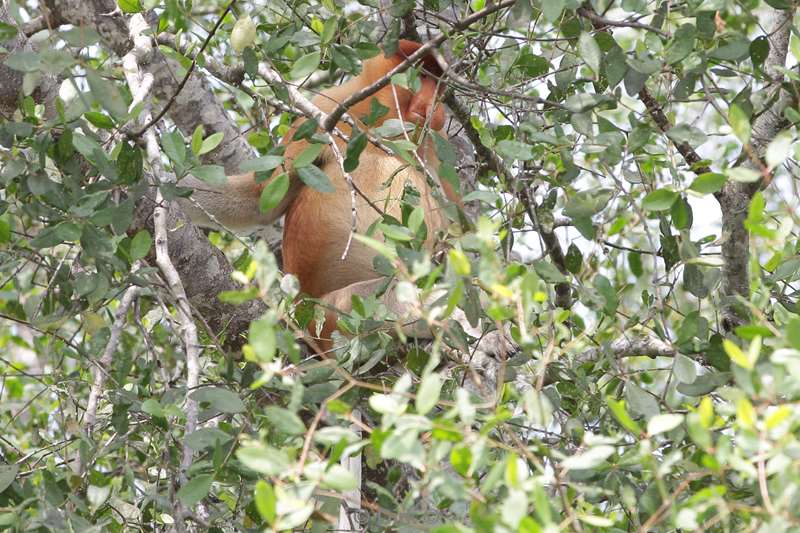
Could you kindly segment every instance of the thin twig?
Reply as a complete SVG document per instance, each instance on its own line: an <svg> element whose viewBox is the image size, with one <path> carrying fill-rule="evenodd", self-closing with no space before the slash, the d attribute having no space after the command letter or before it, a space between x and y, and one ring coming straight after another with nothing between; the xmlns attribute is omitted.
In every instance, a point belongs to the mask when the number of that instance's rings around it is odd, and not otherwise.
<svg viewBox="0 0 800 533"><path fill-rule="evenodd" d="M641 29L655 33L667 39L671 37L669 33L650 25L633 21L619 21L610 19L603 17L592 10L582 7L576 9L576 13L588 19L594 24L595 28L600 29L604 27L624 27L637 29Z"/></svg>
<svg viewBox="0 0 800 533"><path fill-rule="evenodd" d="M114 314L114 320L110 330L109 339L101 356L97 361L97 365L94 369L94 380L87 403L83 424L87 435L91 435L96 419L96 415L99 399L105 385L107 373L120 340L123 327L126 322L128 311L142 288L132 285L125 290L122 296L118 307ZM134 271L138 268L134 266Z"/></svg>

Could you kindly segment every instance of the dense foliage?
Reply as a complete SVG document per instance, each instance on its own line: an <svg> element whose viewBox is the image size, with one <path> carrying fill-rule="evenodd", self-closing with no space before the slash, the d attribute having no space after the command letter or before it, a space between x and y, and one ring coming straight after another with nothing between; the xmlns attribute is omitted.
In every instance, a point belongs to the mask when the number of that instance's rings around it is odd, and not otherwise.
<svg viewBox="0 0 800 533"><path fill-rule="evenodd" d="M0 11L0 166L0 530L196 530L335 529L343 499L361 510L350 517L368 531L793 531L800 528L800 342L797 141L800 47L793 0L689 0L345 1L13 0ZM415 191L407 190L402 220L386 219L362 240L376 249L376 268L393 278L435 332L434 340L400 339L377 297L358 298L335 353L316 356L297 339L317 311L297 295L297 281L281 273L273 241L214 231L205 236L180 217L176 199L189 193L174 182L190 174L214 184L229 174L253 169L266 177L282 162L278 142L300 111L291 89L307 95L360 71L362 60L395 47L399 37L426 42L438 36L451 127L436 142L442 180L461 187L467 216L452 210L447 254L432 255L421 248L426 234ZM509 330L519 350L489 353L453 319L457 313L485 330ZM403 138L399 124L385 124L370 134L412 165L415 135ZM355 165L367 139L352 138L344 165ZM261 203L274 206L286 187L266 188ZM143 15L149 25L144 42L128 25ZM412 67L393 81L413 88L418 71ZM326 188L326 175L305 172L307 186ZM436 305L421 305L434 288L447 291ZM150 55L129 53L151 43Z"/></svg>

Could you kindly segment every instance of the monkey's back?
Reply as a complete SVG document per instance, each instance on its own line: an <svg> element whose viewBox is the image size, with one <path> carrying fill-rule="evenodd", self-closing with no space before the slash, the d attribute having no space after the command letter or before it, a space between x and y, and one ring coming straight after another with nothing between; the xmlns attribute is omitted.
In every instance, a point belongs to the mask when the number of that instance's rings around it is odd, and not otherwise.
<svg viewBox="0 0 800 533"><path fill-rule="evenodd" d="M322 166L335 188L333 193L322 193L310 187L304 187L287 211L284 228L283 251L284 270L298 277L302 291L314 298L355 283L380 277L373 267L374 250L353 239L346 256L342 259L352 228L352 208L351 191L337 162L333 160ZM358 167L350 173L356 186L381 210L397 219L401 219L400 205L405 185L410 183L420 194L420 205L424 209L428 235L426 246L432 248L437 233L446 228L447 219L434 197L424 175L401 160L376 149L368 150L362 153ZM360 196L356 193L356 231L363 234L381 215ZM393 176L387 184L382 176ZM429 165L432 172L436 165Z"/></svg>

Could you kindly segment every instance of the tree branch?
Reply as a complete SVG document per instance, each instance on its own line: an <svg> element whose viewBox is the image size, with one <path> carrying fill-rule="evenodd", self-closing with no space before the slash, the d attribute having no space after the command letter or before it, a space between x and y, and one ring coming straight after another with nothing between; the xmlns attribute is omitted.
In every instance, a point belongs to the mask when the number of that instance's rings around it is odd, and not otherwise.
<svg viewBox="0 0 800 533"><path fill-rule="evenodd" d="M227 14L231 11L237 0L230 0L226 8L220 16L212 29L208 34L201 47L194 56L190 65L181 81L178 85L170 98L158 113L153 117L139 130L130 136L135 139L139 137L145 133L147 129L158 123L170 108L187 83L193 72L197 64L197 59L202 56L205 50Z"/></svg>
<svg viewBox="0 0 800 533"><path fill-rule="evenodd" d="M728 181L717 196L722 212L722 293L728 300L723 309L723 325L726 330L731 330L744 321L747 311L736 304L737 296L748 300L750 294L749 263L750 259L749 234L744 225L751 199L762 183L743 183ZM780 87L784 77L780 69L785 66L794 13L794 9L782 10L769 9L773 20L767 35L771 47L763 67L772 80L764 89L777 96L777 101L754 120L752 125L751 147L755 157L747 159L744 165L755 170L767 146L780 130L783 124L783 111L791 100Z"/></svg>
<svg viewBox="0 0 800 533"><path fill-rule="evenodd" d="M598 14L591 8L580 7L575 11L580 15L590 20L596 29L601 30L607 27L624 27L637 29L641 29L655 33L665 38L670 38L670 34L658 28L645 24L633 21L618 21L605 18Z"/></svg>

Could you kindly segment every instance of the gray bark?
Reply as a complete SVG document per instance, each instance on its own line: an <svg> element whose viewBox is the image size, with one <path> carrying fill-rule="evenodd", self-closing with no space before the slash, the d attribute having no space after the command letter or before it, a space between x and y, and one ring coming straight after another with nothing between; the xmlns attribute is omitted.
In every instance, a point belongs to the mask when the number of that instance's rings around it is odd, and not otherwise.
<svg viewBox="0 0 800 533"><path fill-rule="evenodd" d="M725 298L722 324L729 330L744 322L745 314L736 304L738 297L749 298L749 264L750 258L749 235L743 224L752 198L760 184L742 183L729 181L717 197L722 213L722 242L721 247L723 260L722 275L722 292ZM783 111L790 102L790 96L780 87L784 77L779 68L785 66L794 10L771 10L771 23L767 25L770 49L763 68L772 81L764 90L769 92L768 101L774 97L776 101L752 122L751 145L755 156L762 157L768 145L784 126ZM759 164L748 157L745 166L760 172Z"/></svg>

